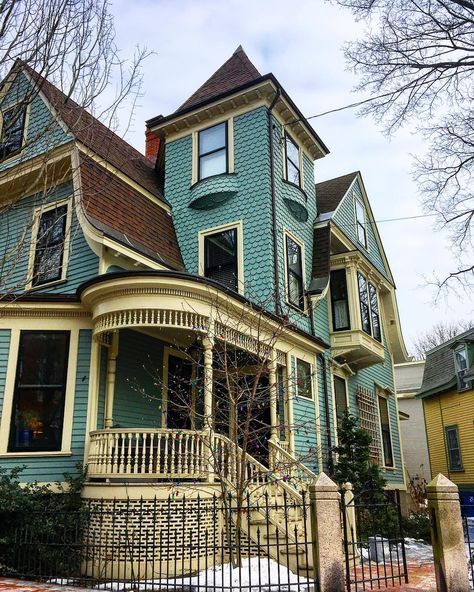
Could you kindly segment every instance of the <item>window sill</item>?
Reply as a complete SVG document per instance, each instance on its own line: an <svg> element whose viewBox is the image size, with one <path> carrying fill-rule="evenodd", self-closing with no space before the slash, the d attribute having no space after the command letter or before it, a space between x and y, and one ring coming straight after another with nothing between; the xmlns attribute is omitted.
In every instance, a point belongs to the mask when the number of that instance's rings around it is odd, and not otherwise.
<svg viewBox="0 0 474 592"><path fill-rule="evenodd" d="M297 189L300 193L301 192L304 197L305 201L308 201L308 198L306 193L303 188L299 185L288 180L284 178L282 178L282 181L286 184Z"/></svg>
<svg viewBox="0 0 474 592"><path fill-rule="evenodd" d="M449 468L448 472L451 473L464 473L465 471L465 469L464 468L458 469L453 469Z"/></svg>
<svg viewBox="0 0 474 592"><path fill-rule="evenodd" d="M394 472L398 469L397 468L396 466L389 466L381 465L381 468L386 471Z"/></svg>
<svg viewBox="0 0 474 592"><path fill-rule="evenodd" d="M45 288L53 287L59 285L64 284L68 281L66 277L63 278L50 282L35 286L28 287L28 285L25 289L25 291L29 292L33 292L38 291Z"/></svg>
<svg viewBox="0 0 474 592"><path fill-rule="evenodd" d="M234 177L236 176L236 173L230 172L223 172L225 173L220 173L215 175L211 175L198 180L191 184L190 188L189 189L191 190L203 183L211 179Z"/></svg>
<svg viewBox="0 0 474 592"><path fill-rule="evenodd" d="M38 457L65 457L72 456L72 451L29 451L27 452L8 452L0 454L0 458L12 458L19 457L17 458Z"/></svg>

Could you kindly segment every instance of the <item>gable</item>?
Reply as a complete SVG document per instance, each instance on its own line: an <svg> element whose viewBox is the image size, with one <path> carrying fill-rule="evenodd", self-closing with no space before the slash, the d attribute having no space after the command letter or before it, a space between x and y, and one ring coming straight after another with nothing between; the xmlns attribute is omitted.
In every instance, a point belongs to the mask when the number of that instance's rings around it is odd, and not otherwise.
<svg viewBox="0 0 474 592"><path fill-rule="evenodd" d="M354 244L361 253L387 278L391 280L391 275L385 256L371 208L363 187L359 176L357 176L343 198L340 202L335 211L332 219L340 229ZM357 232L357 224L355 211L356 200L359 200L364 206L366 214L367 249L358 241Z"/></svg>
<svg viewBox="0 0 474 592"><path fill-rule="evenodd" d="M49 107L41 92L34 91L30 81L23 72L19 72L10 84L5 83L0 96L0 111L4 111L25 99L31 93L31 98L27 107L26 115L23 147L20 153L0 162L0 173L30 159L38 156L71 141L73 137L60 124Z"/></svg>

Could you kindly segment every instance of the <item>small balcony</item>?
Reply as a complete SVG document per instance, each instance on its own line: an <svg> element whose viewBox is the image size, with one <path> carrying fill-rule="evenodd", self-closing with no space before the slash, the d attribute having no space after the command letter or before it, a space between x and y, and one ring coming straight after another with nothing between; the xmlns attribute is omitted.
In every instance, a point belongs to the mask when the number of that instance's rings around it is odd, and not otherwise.
<svg viewBox="0 0 474 592"><path fill-rule="evenodd" d="M384 362L385 356L383 344L359 329L353 330L331 332L331 346L333 349L333 357L342 356L346 359L347 363L355 363L361 368Z"/></svg>

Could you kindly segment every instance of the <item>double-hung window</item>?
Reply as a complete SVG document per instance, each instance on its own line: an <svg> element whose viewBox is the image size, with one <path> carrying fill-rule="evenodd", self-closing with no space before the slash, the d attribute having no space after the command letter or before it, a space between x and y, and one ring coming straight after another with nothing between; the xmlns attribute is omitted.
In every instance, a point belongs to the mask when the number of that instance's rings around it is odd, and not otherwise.
<svg viewBox="0 0 474 592"><path fill-rule="evenodd" d="M300 186L301 184L300 159L300 152L297 145L287 133L285 136L285 151L286 173L286 180Z"/></svg>
<svg viewBox="0 0 474 592"><path fill-rule="evenodd" d="M468 368L467 348L464 344L463 346L456 348L454 352L456 373L458 385L458 390L463 390L469 387L469 382L465 378Z"/></svg>
<svg viewBox="0 0 474 592"><path fill-rule="evenodd" d="M31 285L34 287L38 286L62 279L63 275L66 234L67 227L68 209L67 203L44 211L39 217L37 229Z"/></svg>
<svg viewBox="0 0 474 592"><path fill-rule="evenodd" d="M332 321L334 331L350 330L347 284L345 269L331 271L330 289L331 295Z"/></svg>
<svg viewBox="0 0 474 592"><path fill-rule="evenodd" d="M393 451L392 446L392 439L390 425L390 416L389 412L388 399L384 396L379 396L378 398L379 406L380 425L381 431L384 466L389 467L394 467Z"/></svg>
<svg viewBox="0 0 474 592"><path fill-rule="evenodd" d="M228 288L238 291L238 250L237 229L235 227L204 236L204 276L219 282Z"/></svg>
<svg viewBox="0 0 474 592"><path fill-rule="evenodd" d="M297 359L296 366L297 390L297 396L308 399L312 399L312 369L311 364L301 359Z"/></svg>
<svg viewBox="0 0 474 592"><path fill-rule="evenodd" d="M335 375L333 379L335 400L337 426L339 430L342 420L344 416L348 412L346 383L345 379L339 376Z"/></svg>
<svg viewBox="0 0 474 592"><path fill-rule="evenodd" d="M462 471L463 469L460 442L458 428L457 424L450 426L446 426L445 429L446 446L448 455L449 470L454 471Z"/></svg>
<svg viewBox="0 0 474 592"><path fill-rule="evenodd" d="M357 229L357 237L359 242L367 249L367 242L366 221L365 208L362 202L358 198L355 201L355 206Z"/></svg>
<svg viewBox="0 0 474 592"><path fill-rule="evenodd" d="M302 253L302 247L294 240L290 236L286 235L286 252L287 274L287 289L288 301L293 305L302 310L304 310L304 287L303 276Z"/></svg>
<svg viewBox="0 0 474 592"><path fill-rule="evenodd" d="M198 132L198 179L200 180L208 177L225 173L228 171L228 137L227 121L202 130Z"/></svg>
<svg viewBox="0 0 474 592"><path fill-rule="evenodd" d="M26 105L18 105L16 106L4 111L2 115L2 124L0 140L0 161L21 151L23 143L25 122L26 118Z"/></svg>
<svg viewBox="0 0 474 592"><path fill-rule="evenodd" d="M45 451L61 451L62 439L70 332L66 331L21 331L10 431L8 452Z"/></svg>
<svg viewBox="0 0 474 592"><path fill-rule="evenodd" d="M358 281L361 322L362 330L375 339L380 342L382 341L379 308L378 304L377 291L374 285L366 279L362 273L358 272Z"/></svg>

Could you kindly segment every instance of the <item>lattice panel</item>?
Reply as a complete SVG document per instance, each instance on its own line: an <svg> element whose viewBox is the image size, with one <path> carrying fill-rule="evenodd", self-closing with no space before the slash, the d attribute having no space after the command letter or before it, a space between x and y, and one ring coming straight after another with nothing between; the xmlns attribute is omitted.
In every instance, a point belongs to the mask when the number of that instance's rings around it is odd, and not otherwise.
<svg viewBox="0 0 474 592"><path fill-rule="evenodd" d="M370 445L370 459L374 462L379 463L381 459L381 451L379 430L378 407L375 393L369 389L359 386L357 393L357 400L359 411L360 423L360 427L369 432L372 438L372 441Z"/></svg>

